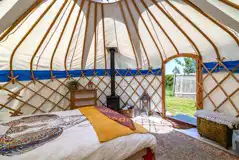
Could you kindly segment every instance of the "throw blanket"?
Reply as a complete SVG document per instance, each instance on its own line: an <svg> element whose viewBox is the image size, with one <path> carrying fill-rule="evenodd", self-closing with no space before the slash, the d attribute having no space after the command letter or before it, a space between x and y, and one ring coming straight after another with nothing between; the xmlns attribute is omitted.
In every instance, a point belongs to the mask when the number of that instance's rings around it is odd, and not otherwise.
<svg viewBox="0 0 239 160"><path fill-rule="evenodd" d="M131 130L130 128L123 125L109 118L94 107L84 107L79 109L82 114L89 120L92 126L93 126L96 133L100 142L106 142L119 137L128 135L136 133L148 133L148 131L140 125L135 123L134 126L135 126L135 130Z"/></svg>
<svg viewBox="0 0 239 160"><path fill-rule="evenodd" d="M106 107L101 106L97 106L96 109L97 109L106 116L111 119L125 126L130 128L130 129L134 130L136 129L134 125L134 122L129 118L121 114L120 114L117 112Z"/></svg>
<svg viewBox="0 0 239 160"><path fill-rule="evenodd" d="M206 111L204 110L198 110L195 114L196 117L203 118L210 121L215 122L219 124L225 125L232 129L235 127L236 128L238 128L239 126L239 119L231 116L228 116L222 113Z"/></svg>

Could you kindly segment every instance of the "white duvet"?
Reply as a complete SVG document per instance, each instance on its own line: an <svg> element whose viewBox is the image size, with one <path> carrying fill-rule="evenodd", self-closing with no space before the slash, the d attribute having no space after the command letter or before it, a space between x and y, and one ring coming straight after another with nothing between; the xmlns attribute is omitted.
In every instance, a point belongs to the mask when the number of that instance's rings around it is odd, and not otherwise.
<svg viewBox="0 0 239 160"><path fill-rule="evenodd" d="M21 132L21 134L36 130L43 130L42 127L62 126L64 128L62 134L58 137L43 144L33 149L31 147L23 151L20 149L10 155L3 155L1 150L0 153L0 160L79 160L83 159L90 160L122 160L127 158L141 150L150 147L154 152L156 147L156 140L154 136L150 134L134 134L117 138L108 142L104 143L100 143L94 129L90 124L88 120L77 110L67 111L63 112L51 113L60 117L60 120L47 121L47 124L42 125L42 122L34 122L34 126L36 126ZM8 131L9 127L0 124L0 136L1 136ZM75 116L77 115L81 115L81 119L76 119L70 117ZM12 133L11 136L12 137L19 135L19 133ZM0 151L2 146L0 141ZM28 123L27 125L33 125Z"/></svg>

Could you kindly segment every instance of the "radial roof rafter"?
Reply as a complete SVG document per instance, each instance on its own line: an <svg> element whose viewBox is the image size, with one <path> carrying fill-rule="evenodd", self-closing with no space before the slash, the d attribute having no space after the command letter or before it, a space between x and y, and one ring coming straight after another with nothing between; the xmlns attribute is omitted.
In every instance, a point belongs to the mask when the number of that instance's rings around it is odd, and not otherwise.
<svg viewBox="0 0 239 160"><path fill-rule="evenodd" d="M130 43L135 57L137 68L139 68L139 64L138 59L136 52L136 50L132 40L131 34L129 29L128 22L127 22L125 14L123 10L122 4L120 1L119 4L122 16L124 20L124 22L126 26L127 31L129 39L130 39Z"/></svg>
<svg viewBox="0 0 239 160"><path fill-rule="evenodd" d="M43 13L36 21L33 25L24 36L17 45L14 49L11 55L10 60L10 77L13 81L15 77L14 78L13 69L13 61L14 55L15 55L17 50L24 41L29 35L41 20L47 13L52 7L55 4L56 0L53 0L51 3Z"/></svg>
<svg viewBox="0 0 239 160"><path fill-rule="evenodd" d="M183 13L175 6L168 0L166 0L164 1L168 4L178 13L184 18L185 18L185 20L189 22L198 32L200 32L201 35L206 39L207 39L207 41L211 44L214 49L217 56L218 60L221 60L220 54L218 49L214 42L208 37L210 36L205 35L207 34L203 32L205 31L203 31L194 23Z"/></svg>
<svg viewBox="0 0 239 160"><path fill-rule="evenodd" d="M151 0L160 11L174 24L186 38L190 43L195 50L196 48L196 53L200 56L198 57L202 57L200 51L198 47L195 43L188 35L180 26L174 19L171 15L170 15L158 4L156 0Z"/></svg>
<svg viewBox="0 0 239 160"><path fill-rule="evenodd" d="M220 1L227 5L228 5L234 8L239 10L239 5L234 3L229 0L218 0Z"/></svg>
<svg viewBox="0 0 239 160"><path fill-rule="evenodd" d="M132 0L134 7L135 5L136 10L139 15L141 19L149 34L154 43L154 44L156 47L158 52L161 59L162 62L164 58L163 57L159 47L151 32L150 31L150 30L147 24L141 14L139 9L134 0Z"/></svg>
<svg viewBox="0 0 239 160"><path fill-rule="evenodd" d="M171 37L170 39L170 37L163 27L160 23L159 21L153 14L147 6L145 2L143 1L145 0L140 0L142 4L143 4L145 8L148 12L153 18L154 20L163 32L170 42L174 48L177 54L179 54L179 51L177 47L173 41Z"/></svg>
<svg viewBox="0 0 239 160"><path fill-rule="evenodd" d="M32 56L30 63L30 69L33 81L35 78L33 70L33 65L34 59L40 49L46 38L50 32L52 28L55 24L58 18L63 10L67 3L67 1L65 1L59 10L54 19L51 23L51 24L47 30L45 34L39 44ZM63 15L64 17L64 14Z"/></svg>
<svg viewBox="0 0 239 160"><path fill-rule="evenodd" d="M134 57L129 57L135 61L136 68L147 67L151 68L155 64L152 64L156 55L161 59L160 63L171 56L171 54L179 54L188 52L189 48L194 50L197 55L202 59L202 55L209 54L209 50L213 49L210 54L215 54L218 61L222 62L226 59L221 56L221 44L217 41L205 31L195 21L193 17L200 15L207 19L212 27L217 26L223 32L227 33L230 37L228 39L234 39L239 49L239 39L229 28L210 16L198 7L192 2L188 0L183 0L184 3L179 2L189 8L191 12L195 12L192 17L188 16L188 12L184 12L177 3L176 1L164 0L165 1L153 0L140 0L140 2L127 0L106 4L107 3L99 3L89 0L84 7L85 0L64 0L56 10L56 14L50 24L46 29L43 36L32 53L29 66L33 80L35 79L34 70L34 62L37 57L36 70L37 70L42 56L45 52L46 47L50 44L55 43L51 56L49 66L51 77L54 78L53 72L56 58L60 55L64 54L63 67L69 77L69 71L72 67L75 55L80 55L81 62L79 64L81 70L88 69L87 62L92 62L92 69L96 70L98 67L98 57L103 55L104 68L107 69L107 53L106 48L110 40L115 41L118 47L124 45L118 45L118 39L120 35L116 31L120 31L127 35L120 40L127 39L129 43L127 44L128 50ZM32 22L30 27L13 49L9 61L10 75L10 79L14 80L14 65L16 57L21 53L19 50L26 40L32 33L36 26L40 26L43 18L49 14L55 4L56 0L49 2L36 20ZM42 0L38 0L18 18L0 37L1 43L5 43L5 39L13 33L17 32L16 26L21 27L21 23L30 22L26 20L29 16L32 18L31 14L42 4ZM180 25L180 20L187 21L187 25L194 30L197 31L197 35L201 34L199 41L203 39L210 44L206 54L204 46L199 46L200 42L197 42L197 37L193 37L193 33L186 30L186 26ZM174 35L169 33L171 28L176 29L184 41L180 43L175 44ZM72 27L71 36L67 36L68 39L64 39L68 24L70 20L74 21L74 27ZM66 53L59 53L57 52L62 52L59 48L63 41L67 42ZM117 16L110 15L110 5L118 8ZM165 52L161 40L166 43L173 48ZM85 26L84 32L77 34L77 25ZM182 47L178 44L183 44L183 47L188 47L186 52L180 52L178 48ZM114 24L105 24L107 18L113 19ZM82 50L81 54L77 49L78 45L78 39L82 46ZM154 25L159 29L162 36L158 35ZM75 14L75 8L79 8L79 12L73 16L73 11ZM170 22L170 26L168 30L166 21ZM156 17L159 12L163 19ZM71 59L68 64L68 59L70 54L72 55ZM77 41L72 42L74 37L77 37ZM82 21L80 24L80 16L83 15ZM100 48L104 52L100 56ZM167 53L172 50L177 53ZM107 14L105 17L105 8L107 9ZM64 27L59 29L60 23ZM56 33L60 35L52 38ZM70 69L66 66L70 63ZM111 34L116 37L107 36ZM43 52L38 56L40 50ZM125 27L116 26L119 24ZM70 47L74 47L73 52ZM176 19L177 15L181 18ZM71 9L68 9L71 3ZM61 18L66 17L64 21ZM147 36L149 41L145 40ZM167 39L165 42L164 35ZM103 33L100 38L101 31ZM150 46L150 41L153 44ZM109 28L113 30L111 32ZM101 48L103 43L103 49ZM90 56L90 61L88 59Z"/></svg>
<svg viewBox="0 0 239 160"><path fill-rule="evenodd" d="M67 60L69 53L73 38L76 31L78 22L80 18L81 13L83 8L83 6L85 2L85 0L82 0L80 6L79 13L78 11L77 17L75 22L74 27L72 31L70 41L69 41L67 49L64 60L64 66L67 76L68 78L69 76L69 74L67 66ZM79 37L78 35L77 37ZM80 32L79 33L80 35ZM77 39L78 41L78 38Z"/></svg>
<svg viewBox="0 0 239 160"><path fill-rule="evenodd" d="M138 37L143 49L147 60L148 66L148 67L152 66L150 64L150 62L147 52L145 48L145 46L143 42L138 29L135 21L133 17L132 13L130 9L127 1L125 1L125 3L128 13L129 11L130 18L133 23L135 29Z"/></svg>
<svg viewBox="0 0 239 160"><path fill-rule="evenodd" d="M226 32L234 39L238 46L239 48L239 39L228 29L222 24L213 18L198 7L193 3L188 0L184 0L185 4L186 3L201 14L207 18L215 24Z"/></svg>
<svg viewBox="0 0 239 160"><path fill-rule="evenodd" d="M60 34L60 36L55 47L54 51L53 51L50 63L50 69L51 77L54 78L53 71L53 63L54 57L55 55L59 45L62 39L62 38L67 26L72 14L74 9L76 5L76 1L74 1L74 3L66 20L62 30Z"/></svg>
<svg viewBox="0 0 239 160"><path fill-rule="evenodd" d="M27 18L27 16L28 16L35 10L36 10L38 6L42 3L42 0L37 0L33 5L29 7L29 9L24 12L9 28L0 36L0 42L5 38L7 37L5 36L8 36L10 32L14 30L22 21L25 21L23 20Z"/></svg>
<svg viewBox="0 0 239 160"><path fill-rule="evenodd" d="M85 33L83 45L82 57L80 58L82 58L81 61L81 70L85 69L84 68L85 60L84 62L85 54L86 44L87 36L89 21L91 6L92 2L90 1L88 4L87 15L86 19L86 23L85 32L83 33Z"/></svg>

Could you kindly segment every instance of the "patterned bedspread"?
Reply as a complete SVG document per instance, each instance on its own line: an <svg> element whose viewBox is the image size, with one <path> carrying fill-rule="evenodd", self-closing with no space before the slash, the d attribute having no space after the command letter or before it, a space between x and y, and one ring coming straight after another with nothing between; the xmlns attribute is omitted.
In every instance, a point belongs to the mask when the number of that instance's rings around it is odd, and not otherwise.
<svg viewBox="0 0 239 160"><path fill-rule="evenodd" d="M79 124L87 119L84 116L80 115L63 116L59 116L55 114L48 114L44 115L36 115L24 117L0 124L8 128L4 134L0 136L0 154L4 156L9 156L18 155L23 153L28 152L45 144L46 143L51 141L62 135L64 131L76 125L81 125Z"/></svg>
<svg viewBox="0 0 239 160"><path fill-rule="evenodd" d="M52 159L97 159L97 160L110 158L105 156L110 156L110 154L106 154L99 158L98 151L103 153L105 149L109 151L109 148L115 148L111 145L116 145L118 140L114 140L111 142L103 144L100 143L94 130L90 123L82 113L78 110L72 110L74 111L69 111L47 114L35 115L23 117L16 117L6 122L0 123L0 159L3 160L7 159L20 160L30 160L35 159L33 160ZM151 136L151 140L146 143L148 145L142 145L143 147L139 147L139 151L144 148L151 147L154 149ZM116 160L122 158L127 155L120 155ZM91 156L95 154L98 155L98 157ZM122 143L122 139L120 141L119 143ZM143 140L140 144L143 144ZM136 145L139 144L137 141Z"/></svg>

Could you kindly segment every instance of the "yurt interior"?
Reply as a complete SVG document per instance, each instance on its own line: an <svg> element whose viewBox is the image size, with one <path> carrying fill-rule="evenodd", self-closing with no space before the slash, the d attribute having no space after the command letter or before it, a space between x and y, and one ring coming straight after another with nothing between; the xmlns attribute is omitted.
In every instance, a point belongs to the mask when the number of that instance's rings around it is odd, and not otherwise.
<svg viewBox="0 0 239 160"><path fill-rule="evenodd" d="M0 160L157 160L234 160L239 159L239 0L0 0ZM195 72L194 76L195 82L194 100L195 104L195 124L186 123L180 119L169 117L166 100L167 96L166 69L168 62L178 58L192 58L194 62ZM174 103L174 108L178 107L179 103ZM172 81L179 81L174 76Z"/></svg>

